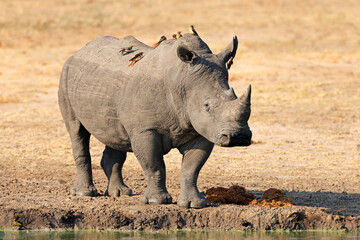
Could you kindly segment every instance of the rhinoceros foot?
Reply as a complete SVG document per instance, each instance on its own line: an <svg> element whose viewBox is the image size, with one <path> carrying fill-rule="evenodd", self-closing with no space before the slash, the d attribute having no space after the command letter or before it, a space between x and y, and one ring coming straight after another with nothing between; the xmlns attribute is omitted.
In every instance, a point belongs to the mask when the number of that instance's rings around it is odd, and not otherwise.
<svg viewBox="0 0 360 240"><path fill-rule="evenodd" d="M74 196L96 196L98 195L97 190L94 185L90 185L86 187L82 186L77 186L81 184L75 184L71 190L70 189L70 194Z"/></svg>
<svg viewBox="0 0 360 240"><path fill-rule="evenodd" d="M145 204L168 204L172 203L172 199L171 195L167 192L163 192L153 193L146 191L141 198L141 202Z"/></svg>
<svg viewBox="0 0 360 240"><path fill-rule="evenodd" d="M132 190L128 187L125 185L120 185L115 187L111 186L107 188L109 189L106 190L104 195L115 196L113 197L126 196L132 196L133 194Z"/></svg>
<svg viewBox="0 0 360 240"><path fill-rule="evenodd" d="M188 193L181 193L177 202L177 205L182 207L191 208L202 208L206 206L207 204L207 202L205 198L202 194L198 193L192 193L186 192Z"/></svg>

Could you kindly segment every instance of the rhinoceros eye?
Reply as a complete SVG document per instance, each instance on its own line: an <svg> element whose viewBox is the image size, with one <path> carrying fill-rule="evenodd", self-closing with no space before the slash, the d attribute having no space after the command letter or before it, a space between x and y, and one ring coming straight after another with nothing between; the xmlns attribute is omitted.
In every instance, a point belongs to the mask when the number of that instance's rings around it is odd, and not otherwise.
<svg viewBox="0 0 360 240"><path fill-rule="evenodd" d="M217 100L213 99L209 99L205 101L204 104L204 108L206 112L210 112L211 111L215 108L218 107L218 103L219 104Z"/></svg>
<svg viewBox="0 0 360 240"><path fill-rule="evenodd" d="M206 111L209 112L210 110L210 106L208 102L205 102L204 105Z"/></svg>

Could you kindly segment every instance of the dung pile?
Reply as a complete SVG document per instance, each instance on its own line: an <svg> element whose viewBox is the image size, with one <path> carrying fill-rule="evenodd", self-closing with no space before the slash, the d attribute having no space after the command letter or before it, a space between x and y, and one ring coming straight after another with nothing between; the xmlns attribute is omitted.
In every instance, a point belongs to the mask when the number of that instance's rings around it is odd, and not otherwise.
<svg viewBox="0 0 360 240"><path fill-rule="evenodd" d="M283 207L292 206L292 198L286 198L284 194L281 190L275 188L271 188L267 190L266 190L263 195L263 198L259 200L254 199L250 204L250 205L270 207Z"/></svg>
<svg viewBox="0 0 360 240"><path fill-rule="evenodd" d="M215 203L235 204L242 205L247 205L255 199L254 195L252 193L248 193L245 188L237 185L234 185L229 188L225 188L221 187L211 188L206 191L206 197L207 201Z"/></svg>
<svg viewBox="0 0 360 240"><path fill-rule="evenodd" d="M245 188L237 185L234 185L228 188L219 187L215 187L211 188L206 191L206 198L208 202L228 204L249 205L268 207L283 207L292 206L292 198L286 198L284 194L281 190L275 188L271 188L265 191L261 199L257 200L251 192L247 192Z"/></svg>

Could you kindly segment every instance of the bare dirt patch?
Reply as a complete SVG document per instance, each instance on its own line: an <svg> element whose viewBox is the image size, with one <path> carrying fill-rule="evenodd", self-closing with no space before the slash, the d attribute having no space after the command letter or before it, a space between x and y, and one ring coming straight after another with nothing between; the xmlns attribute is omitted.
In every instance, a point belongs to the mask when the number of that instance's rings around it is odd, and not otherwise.
<svg viewBox="0 0 360 240"><path fill-rule="evenodd" d="M169 4L162 1L151 5L142 1L129 5L115 1L66 1L61 0L47 2L37 0L29 2L21 1L1 1L0 6L0 57L0 228L19 228L12 220L17 219L26 228L75 228L165 229L180 228L240 229L246 230L269 229L337 229L360 230L360 17L360 6L357 1L330 0L325 5L315 1L286 1L282 0L260 1L186 1L180 4ZM201 36L216 53L227 45L235 33L239 39L239 49L230 73L230 84L238 94L249 84L253 85L252 112L249 124L253 132L254 144L246 148L216 148L200 173L198 184L200 191L215 187L243 186L260 199L266 189L277 188L293 199L294 206L277 208L269 207L210 204L206 209L182 209L173 204L162 206L149 206L140 204L140 196L145 190L145 179L135 157L131 153L124 165L124 180L133 190L136 196L115 198L102 196L108 183L99 163L104 146L92 138L91 149L95 184L100 193L99 197L87 198L69 196L69 191L75 179L76 170L73 163L70 141L60 115L57 103L57 85L62 65L66 58L97 35L113 35L119 37L131 34L148 44L154 43L163 35L170 36L178 30L185 30L193 23ZM167 169L167 187L175 202L179 193L179 171L182 157L175 149L165 156Z"/></svg>

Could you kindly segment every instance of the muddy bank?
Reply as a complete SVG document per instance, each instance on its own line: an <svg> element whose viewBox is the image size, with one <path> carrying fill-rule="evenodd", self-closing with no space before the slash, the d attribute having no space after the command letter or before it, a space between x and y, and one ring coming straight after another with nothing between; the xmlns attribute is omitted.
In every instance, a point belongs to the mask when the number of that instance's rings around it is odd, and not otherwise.
<svg viewBox="0 0 360 240"><path fill-rule="evenodd" d="M268 208L264 207L226 205L218 206L213 206L203 209L198 210L194 209L183 209L173 205L168 206L134 206L129 209L121 208L102 209L100 208L85 210L76 209L72 210L58 209L21 209L3 208L0 211L0 224L2 228L20 229L74 229L72 228L85 229L91 228L100 229L143 230L195 229L258 230L335 230L360 231L360 216L356 217L336 215L332 215L315 208L305 207ZM15 226L14 219L24 225L21 226Z"/></svg>

